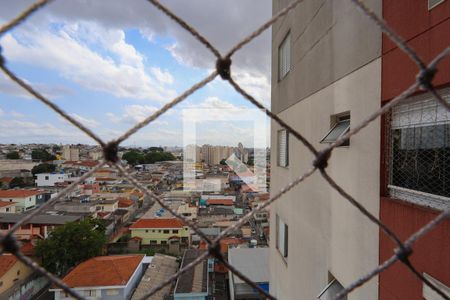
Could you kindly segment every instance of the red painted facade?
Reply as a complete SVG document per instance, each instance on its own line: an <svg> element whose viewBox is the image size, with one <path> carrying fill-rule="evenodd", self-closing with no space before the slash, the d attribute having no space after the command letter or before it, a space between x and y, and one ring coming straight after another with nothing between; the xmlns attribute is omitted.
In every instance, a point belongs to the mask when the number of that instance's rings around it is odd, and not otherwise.
<svg viewBox="0 0 450 300"><path fill-rule="evenodd" d="M383 17L389 25L398 34L408 43L427 64L437 55L450 45L450 1L447 0L437 6L430 11L428 9L426 0L383 0ZM413 61L386 36L384 34L383 38L382 61L382 101L387 101L398 95L413 83L418 72L418 68ZM450 84L450 57L446 57L438 66L438 72L433 82L438 87Z"/></svg>
<svg viewBox="0 0 450 300"><path fill-rule="evenodd" d="M419 240L413 247L413 253L410 257L411 263L421 272L425 272L450 287L450 237L450 220L448 219L442 223ZM437 216L438 212L401 201L394 200L382 197L381 204L380 216L383 222L388 226L399 236L401 240L405 240L427 223ZM415 300L423 300L422 293L422 282L413 275L402 263L398 262L380 274L379 285L380 299L385 300L398 300L402 299ZM384 261L390 258L394 254L395 244L384 234L380 234L380 261Z"/></svg>
<svg viewBox="0 0 450 300"><path fill-rule="evenodd" d="M427 64L437 55L450 45L450 0L445 1L429 11L426 0L383 0L383 17L389 25L398 34L413 48ZM381 182L380 219L398 235L401 240L405 240L415 232L438 215L438 211L394 199L387 198L387 179L386 172L388 165L385 155L386 128L382 125L381 134ZM446 219L413 246L413 253L410 259L419 272L425 272L450 287L450 220ZM382 104L387 102L399 94L415 82L415 78L418 72L418 68L413 61L384 34L382 52ZM423 284L401 263L397 262L379 275L379 299L384 300L423 300L422 293ZM438 72L433 81L434 85L439 88L450 85L450 57L446 57L438 66ZM390 258L394 253L395 245L384 233L380 231L380 263ZM384 116L381 121L385 124Z"/></svg>

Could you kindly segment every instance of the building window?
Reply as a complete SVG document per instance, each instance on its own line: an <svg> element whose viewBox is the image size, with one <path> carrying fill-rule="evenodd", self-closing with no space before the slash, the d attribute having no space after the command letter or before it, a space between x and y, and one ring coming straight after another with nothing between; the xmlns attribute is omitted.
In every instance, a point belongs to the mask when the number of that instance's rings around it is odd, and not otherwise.
<svg viewBox="0 0 450 300"><path fill-rule="evenodd" d="M325 288L321 291L317 297L317 299L322 300L328 300L335 299L335 297L340 291L344 289L344 288L340 283L334 276L329 273L329 282ZM347 296L346 295L339 299L347 300Z"/></svg>
<svg viewBox="0 0 450 300"><path fill-rule="evenodd" d="M173 235L174 234L178 234L179 231L177 230L172 230Z"/></svg>
<svg viewBox="0 0 450 300"><path fill-rule="evenodd" d="M162 246L163 245L166 245L167 243L167 241L163 241L165 240L161 241Z"/></svg>
<svg viewBox="0 0 450 300"><path fill-rule="evenodd" d="M95 297L96 295L96 290L85 290L84 292L84 296L89 297Z"/></svg>
<svg viewBox="0 0 450 300"><path fill-rule="evenodd" d="M49 176L45 176L45 180L49 180Z"/></svg>
<svg viewBox="0 0 450 300"><path fill-rule="evenodd" d="M288 225L283 221L281 219L277 214L276 217L276 247L280 253L284 258L288 258Z"/></svg>
<svg viewBox="0 0 450 300"><path fill-rule="evenodd" d="M283 40L280 45L278 51L279 74L279 80L283 79L288 73L290 71L291 57L291 46L290 31Z"/></svg>
<svg viewBox="0 0 450 300"><path fill-rule="evenodd" d="M170 232L170 230L163 230L163 234L169 234Z"/></svg>
<svg viewBox="0 0 450 300"><path fill-rule="evenodd" d="M6 212L9 212L9 208L6 208Z"/></svg>
<svg viewBox="0 0 450 300"><path fill-rule="evenodd" d="M389 188L391 196L405 200L424 201L421 197L437 199L441 202L450 199L450 113L427 95L423 95L410 102L397 106L392 109L390 124L390 143ZM444 97L449 102L450 92Z"/></svg>
<svg viewBox="0 0 450 300"><path fill-rule="evenodd" d="M450 288L443 283L434 278L428 274L423 272L423 276L442 292L449 297L450 297ZM438 300L443 299L442 296L432 289L427 285L423 282L422 294L423 298L427 300Z"/></svg>
<svg viewBox="0 0 450 300"><path fill-rule="evenodd" d="M110 296L118 295L119 294L119 290L117 289L110 289L106 291L106 294Z"/></svg>
<svg viewBox="0 0 450 300"><path fill-rule="evenodd" d="M145 230L146 233L150 232L148 231L150 230Z"/></svg>
<svg viewBox="0 0 450 300"><path fill-rule="evenodd" d="M289 136L288 132L284 129L278 131L277 141L278 143L277 147L278 153L278 158L277 160L278 166L283 167L287 167L289 164Z"/></svg>
<svg viewBox="0 0 450 300"><path fill-rule="evenodd" d="M347 111L347 113L331 116L331 128L320 142L321 143L334 143L338 139L347 133L350 129L350 115ZM343 146L349 146L349 139L342 144L340 145Z"/></svg>
<svg viewBox="0 0 450 300"><path fill-rule="evenodd" d="M445 1L446 0L428 0L428 10L430 10L437 6Z"/></svg>
<svg viewBox="0 0 450 300"><path fill-rule="evenodd" d="M17 271L17 276L21 275L20 274L20 270Z"/></svg>
<svg viewBox="0 0 450 300"><path fill-rule="evenodd" d="M157 244L157 241L155 240L150 240L150 244L152 245Z"/></svg>

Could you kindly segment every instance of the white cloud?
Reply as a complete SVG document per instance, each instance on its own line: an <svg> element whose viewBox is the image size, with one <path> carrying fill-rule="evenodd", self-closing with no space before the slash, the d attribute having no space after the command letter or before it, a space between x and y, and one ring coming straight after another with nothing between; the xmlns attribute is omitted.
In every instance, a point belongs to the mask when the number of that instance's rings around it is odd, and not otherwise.
<svg viewBox="0 0 450 300"><path fill-rule="evenodd" d="M174 80L172 76L167 70L163 71L160 68L154 67L151 69L153 74L158 81L163 84L171 84L175 81Z"/></svg>
<svg viewBox="0 0 450 300"><path fill-rule="evenodd" d="M119 115L110 112L106 113L107 117L114 123L118 123L135 124L142 121L154 113L159 109L155 106L143 105L139 105L135 104L133 105L125 106L123 112ZM168 125L168 122L158 119L154 121L151 124ZM167 115L169 115L173 112L167 112Z"/></svg>
<svg viewBox="0 0 450 300"><path fill-rule="evenodd" d="M93 128L97 127L99 124L96 120L80 116L80 115L73 113L72 113L69 115L79 122L84 125L88 127Z"/></svg>
<svg viewBox="0 0 450 300"><path fill-rule="evenodd" d="M2 40L5 56L14 61L24 62L57 71L64 77L77 83L87 89L105 92L120 97L153 100L163 102L167 101L175 96L175 91L162 87L157 80L146 73L143 63L143 56L131 45L126 43L124 31L118 30L109 30L96 26L90 27L85 24L80 23L75 26L63 26L57 31L43 29L39 30L21 30L13 36L7 34ZM94 37L102 46L102 51L94 51L88 46ZM108 51L113 54L107 55Z"/></svg>

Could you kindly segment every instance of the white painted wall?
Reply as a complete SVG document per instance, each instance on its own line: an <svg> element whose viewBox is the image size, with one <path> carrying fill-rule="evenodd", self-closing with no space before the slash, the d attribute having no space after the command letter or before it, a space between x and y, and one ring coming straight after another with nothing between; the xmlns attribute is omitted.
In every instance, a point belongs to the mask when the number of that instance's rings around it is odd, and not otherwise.
<svg viewBox="0 0 450 300"><path fill-rule="evenodd" d="M273 235L270 241L271 250L270 267L271 276L270 289L272 294L283 300L296 299L316 299L317 294L328 284L328 272L331 272L344 287L378 265L378 228L329 186L317 172L277 201L271 205L271 231ZM330 128L330 116L347 111L351 112L351 127L359 123L380 106L381 59L378 59L279 113L280 117L300 132L319 150L327 146L319 143ZM335 149L329 161L328 171L330 176L374 215L379 216L379 190L380 128L378 119L350 140L350 146ZM272 163L271 196L311 168L314 156L292 136L289 137L289 168L281 168ZM275 247L275 218L277 214L289 225L289 254L285 262ZM378 290L377 279L374 279L349 295L348 300L364 299L369 300L378 299ZM272 121L272 137L276 137L276 132L281 128ZM272 162L276 162L277 150L271 152ZM276 139L272 139L271 149L276 149Z"/></svg>
<svg viewBox="0 0 450 300"><path fill-rule="evenodd" d="M39 173L41 174L36 174L36 178L35 182L38 187L49 186L55 186L56 183L60 183L63 182L68 179L68 178L67 174L63 174L55 173L57 174L49 173Z"/></svg>

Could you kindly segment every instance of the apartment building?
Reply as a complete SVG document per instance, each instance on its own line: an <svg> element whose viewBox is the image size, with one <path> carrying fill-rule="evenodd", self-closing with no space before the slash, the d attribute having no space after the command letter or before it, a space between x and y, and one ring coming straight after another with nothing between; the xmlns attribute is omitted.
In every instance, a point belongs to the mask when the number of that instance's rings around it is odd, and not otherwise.
<svg viewBox="0 0 450 300"><path fill-rule="evenodd" d="M272 30L272 111L298 131L318 149L323 149L354 124L358 124L370 114L380 108L381 86L381 55L382 35L379 29L349 1L327 1L305 0L286 16L275 23ZM279 299L328 299L327 294L349 284L378 265L379 249L379 229L343 198L317 172L271 205L270 232L275 234L270 240L270 292ZM362 133L352 137L348 144L335 149L329 161L327 171L332 178L374 215L379 216L380 124L374 121ZM311 168L314 157L304 145L291 136L276 123L272 121L271 132L271 196ZM346 299L378 300L378 282L375 278L353 292ZM382 9L380 0L365 0L365 4L380 16ZM283 0L273 0L273 15L285 7L291 1Z"/></svg>
<svg viewBox="0 0 450 300"><path fill-rule="evenodd" d="M185 244L189 244L190 236L189 228L183 224L183 222L176 218L153 218L151 219L140 219L129 227L132 237L138 237L142 239L142 244L147 245L166 245L175 240Z"/></svg>
<svg viewBox="0 0 450 300"><path fill-rule="evenodd" d="M79 150L77 147L72 146L68 145L64 145L63 150L62 156L64 160L73 161L77 161L80 159Z"/></svg>
<svg viewBox="0 0 450 300"><path fill-rule="evenodd" d="M304 0L293 11L274 25L272 32L272 110L307 139L320 151L403 91L414 82L418 69L406 54L379 31L377 27L349 1L322 1ZM418 91L407 100L351 138L347 143L335 149L328 163L327 172L345 190L404 240L448 207L450 202L449 180L450 113L435 103L428 93ZM334 294L393 255L395 246L389 238L343 198L316 173L271 205L270 224L274 236L270 241L270 292L280 299L331 299ZM376 14L383 17L418 53L427 63L450 44L450 1L365 0L365 4ZM310 169L314 156L297 140L274 122L272 124L271 183L271 196ZM437 294L400 264L396 264L350 294L344 299L439 299ZM449 257L450 237L448 233L450 221L446 220L415 245L411 263L430 281L450 295ZM444 98L450 102L450 61L447 57L440 65L433 83ZM274 15L291 1L273 0Z"/></svg>
<svg viewBox="0 0 450 300"><path fill-rule="evenodd" d="M27 211L35 207L38 200L39 200L43 193L42 191L30 190L15 190L9 189L11 190L0 190L0 200L7 202L15 202L15 212L22 212Z"/></svg>
<svg viewBox="0 0 450 300"><path fill-rule="evenodd" d="M380 218L404 241L416 231L434 218L450 205L450 113L436 103L429 93L421 92L416 94L406 102L397 106L382 121L381 142L381 187ZM427 63L450 45L450 1L437 0L431 1L385 0L383 4L383 17ZM447 219L414 245L414 254L410 258L411 263L431 282L450 297L450 234L450 220ZM382 105L386 104L410 85L415 79L417 68L411 60L394 44L387 37L383 37L381 99ZM380 295L381 300L400 299L443 299L400 264L396 264L379 275ZM446 58L440 63L433 83L445 100L450 103L450 59ZM395 247L386 235L380 233L380 263L391 256Z"/></svg>

